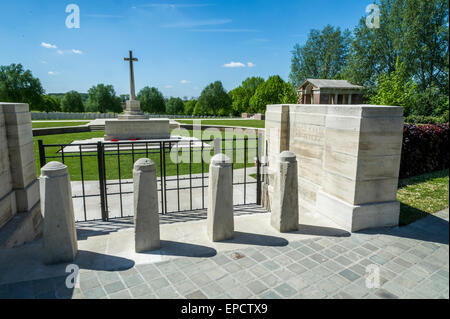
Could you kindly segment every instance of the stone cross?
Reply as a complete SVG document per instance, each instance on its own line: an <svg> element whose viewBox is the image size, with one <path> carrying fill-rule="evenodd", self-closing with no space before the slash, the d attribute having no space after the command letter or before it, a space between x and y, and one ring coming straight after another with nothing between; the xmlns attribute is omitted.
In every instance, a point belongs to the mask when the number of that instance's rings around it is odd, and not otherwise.
<svg viewBox="0 0 450 319"><path fill-rule="evenodd" d="M135 94L135 90L134 75L133 62L137 62L139 60L133 56L131 49L129 52L129 56L128 58L124 58L125 61L129 61L130 67L130 100L135 100L136 98Z"/></svg>

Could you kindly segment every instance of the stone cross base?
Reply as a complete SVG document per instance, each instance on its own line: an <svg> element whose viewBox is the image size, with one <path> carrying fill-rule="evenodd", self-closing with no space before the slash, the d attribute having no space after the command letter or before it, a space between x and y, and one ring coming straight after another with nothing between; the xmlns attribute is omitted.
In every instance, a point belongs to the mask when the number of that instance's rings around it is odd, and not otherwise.
<svg viewBox="0 0 450 319"><path fill-rule="evenodd" d="M118 119L120 120L141 119L148 119L148 116L144 115L140 107L140 102L136 100L127 100L126 103L125 113L118 115Z"/></svg>
<svg viewBox="0 0 450 319"><path fill-rule="evenodd" d="M149 139L166 139L170 138L170 130L169 119L142 119L140 120L115 120L105 121L105 132L104 141L115 139L121 140L138 139L144 140Z"/></svg>

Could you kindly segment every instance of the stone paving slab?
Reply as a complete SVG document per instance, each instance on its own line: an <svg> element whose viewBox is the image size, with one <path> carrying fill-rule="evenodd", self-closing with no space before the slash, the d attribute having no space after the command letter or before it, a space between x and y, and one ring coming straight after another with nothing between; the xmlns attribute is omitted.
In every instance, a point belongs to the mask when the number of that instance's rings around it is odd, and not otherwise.
<svg viewBox="0 0 450 319"><path fill-rule="evenodd" d="M210 257L183 256L153 263L135 263L123 270L105 269L81 269L79 276L79 287L72 289L65 288L65 275L22 282L16 282L0 285L0 298L137 298L141 299L172 298L202 299L207 298L292 298L296 299L337 298L345 299L356 298L372 299L411 298L449 298L449 216L448 209L404 227L380 229L354 233L349 236L312 236L298 240L291 239L281 246L249 245L242 248L220 251ZM367 272L374 269L379 272L379 286L368 287L367 282L375 272Z"/></svg>

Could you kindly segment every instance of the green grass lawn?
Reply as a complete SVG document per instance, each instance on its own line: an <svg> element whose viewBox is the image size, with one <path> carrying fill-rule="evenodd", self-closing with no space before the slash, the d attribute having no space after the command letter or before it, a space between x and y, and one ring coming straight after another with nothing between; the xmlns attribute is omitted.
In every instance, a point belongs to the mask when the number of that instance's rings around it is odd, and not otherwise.
<svg viewBox="0 0 450 319"><path fill-rule="evenodd" d="M205 125L214 125L235 126L250 127L255 128L264 128L265 126L265 121L263 120L216 120L212 119L214 120L201 120L201 123ZM185 124L193 124L193 120L177 120L177 122Z"/></svg>
<svg viewBox="0 0 450 319"><path fill-rule="evenodd" d="M76 133L35 137L35 156L38 176L40 173L40 168L38 144L38 140L42 139L44 144L68 144L75 140L79 140L105 136L103 131L96 132ZM166 150L166 172L167 176L173 176L178 174L183 175L191 173L197 174L202 172L202 163L180 163L177 168L177 164L171 161L169 150ZM120 160L120 178L125 179L132 178L132 170L134 162L140 158L147 157L145 150L136 150L133 157L131 151L121 151ZM96 153L83 153L83 178L86 180L98 180L98 163ZM65 154L64 163L68 166L72 182L81 180L81 164L79 154L72 154ZM115 151L110 151L105 153L105 160L107 179L119 179L119 161ZM47 162L55 160L62 162L61 153L58 153L59 147L46 147L46 152ZM160 155L158 150L157 152L148 154L148 157L154 161L157 168L157 173L160 177ZM234 169L244 168L244 163L234 163ZM209 167L209 163L203 163L203 171L208 173ZM243 147L243 141L234 141L238 148ZM223 147L231 148L231 142L227 142L223 141ZM248 152L246 157L253 158L256 154L256 150L252 153ZM205 154L213 155L213 151L204 150ZM253 167L255 164L247 162L246 167ZM248 148L254 148L255 144L248 143ZM48 158L48 156L58 156L57 159ZM243 138L242 134L237 134L237 138ZM198 150L197 154L201 155L201 150ZM68 157L71 155L76 155L76 157ZM123 155L122 152L130 154ZM250 139L255 136L249 136ZM213 142L207 144L213 145ZM182 156L182 150L179 155ZM237 155L235 152L235 160ZM191 136L193 131L190 131Z"/></svg>
<svg viewBox="0 0 450 319"><path fill-rule="evenodd" d="M401 204L400 221L400 225L406 225L428 215L449 207L449 169L445 170L426 174L400 180L397 198Z"/></svg>
<svg viewBox="0 0 450 319"><path fill-rule="evenodd" d="M58 127L75 126L84 125L88 123L89 123L89 121L63 122L59 122L55 121L57 122L32 122L32 128L45 128Z"/></svg>

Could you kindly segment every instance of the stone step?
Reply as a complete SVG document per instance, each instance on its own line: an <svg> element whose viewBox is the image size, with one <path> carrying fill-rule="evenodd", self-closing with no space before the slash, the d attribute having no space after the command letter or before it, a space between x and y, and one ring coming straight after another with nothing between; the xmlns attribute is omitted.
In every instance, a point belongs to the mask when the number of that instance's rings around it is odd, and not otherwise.
<svg viewBox="0 0 450 319"><path fill-rule="evenodd" d="M42 223L43 219L41 213L40 202L37 202L30 211L16 214L5 226L0 229L0 249L4 249L16 247L39 238L42 233Z"/></svg>

